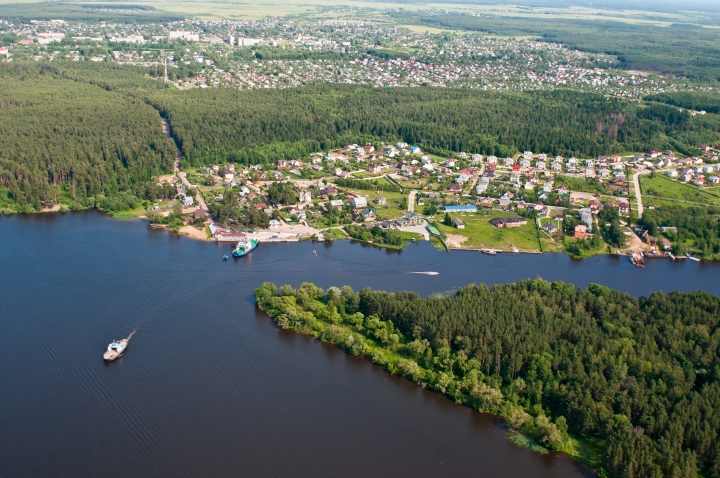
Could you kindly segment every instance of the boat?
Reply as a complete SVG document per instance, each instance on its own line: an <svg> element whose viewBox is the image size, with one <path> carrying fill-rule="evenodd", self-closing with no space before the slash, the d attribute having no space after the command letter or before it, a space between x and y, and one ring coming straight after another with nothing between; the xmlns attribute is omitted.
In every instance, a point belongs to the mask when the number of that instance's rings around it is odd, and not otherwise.
<svg viewBox="0 0 720 478"><path fill-rule="evenodd" d="M253 250L259 244L258 240L254 238L250 239L244 238L237 243L236 248L232 252L233 257L241 257L247 254Z"/></svg>
<svg viewBox="0 0 720 478"><path fill-rule="evenodd" d="M700 262L701 261L700 259L693 256L691 256L688 252L687 257L687 258L691 260L696 262Z"/></svg>
<svg viewBox="0 0 720 478"><path fill-rule="evenodd" d="M481 251L489 255L496 255L496 251L493 249L487 249L485 250Z"/></svg>
<svg viewBox="0 0 720 478"><path fill-rule="evenodd" d="M644 258L642 254L640 253L632 253L629 257L629 259L633 265L634 265L639 268L645 268Z"/></svg>
<svg viewBox="0 0 720 478"><path fill-rule="evenodd" d="M222 256L222 260L225 261L227 261L229 258L230 257L226 254Z"/></svg>
<svg viewBox="0 0 720 478"><path fill-rule="evenodd" d="M673 260L674 260L677 258L670 252L669 251L668 256Z"/></svg>
<svg viewBox="0 0 720 478"><path fill-rule="evenodd" d="M113 361L122 356L128 345L129 339L127 339L122 339L118 341L114 341L108 345L107 349L103 356L104 361Z"/></svg>

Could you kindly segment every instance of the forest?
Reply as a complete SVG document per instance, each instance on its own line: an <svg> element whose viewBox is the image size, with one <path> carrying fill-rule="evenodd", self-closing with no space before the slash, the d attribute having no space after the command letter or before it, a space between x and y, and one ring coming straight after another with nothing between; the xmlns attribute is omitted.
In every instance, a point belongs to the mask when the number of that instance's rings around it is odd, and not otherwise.
<svg viewBox="0 0 720 478"><path fill-rule="evenodd" d="M720 38L720 30L692 25L675 24L665 27L615 21L589 20L562 18L554 19L550 22L543 22L533 18L486 16L477 16L449 12L428 14L399 10L388 14L402 23L474 31L503 36L532 36L548 42L561 43L569 48L594 53L602 53L617 56L623 69L646 70L686 77L701 81L720 82L720 51L716 46Z"/></svg>
<svg viewBox="0 0 720 478"><path fill-rule="evenodd" d="M30 212L49 207L61 201L73 208L97 207L110 210L123 210L137 207L137 198L153 199L166 193L150 181L152 177L172 170L175 153L173 142L164 138L157 111L140 99L69 79L52 70L39 67L32 69L3 64L0 73L3 86L0 90L0 208L7 211Z"/></svg>
<svg viewBox="0 0 720 478"><path fill-rule="evenodd" d="M701 144L720 139L714 124L701 124L697 118L669 113L670 106L658 105L647 108L597 94L569 91L500 93L465 89L433 88L410 88L378 89L350 86L316 85L283 90L238 91L227 89L209 91L193 90L184 92L158 91L149 93L149 101L170 120L176 142L182 146L185 164L192 166L228 161L244 163L265 163L284 158L294 158L346 144L372 140L393 142L400 140L421 146L424 151L441 155L462 151L499 156L510 156L519 151L530 150L556 155L587 157L620 152L674 149L690 155Z"/></svg>
<svg viewBox="0 0 720 478"><path fill-rule="evenodd" d="M549 449L567 452L598 470L601 477L672 477L720 476L720 386L717 381L720 375L720 298L703 292L661 294L638 298L592 283L586 290L569 284L538 279L497 286L470 285L449 296L423 298L412 292L387 293L366 288L358 293L347 287L324 290L306 282L297 289L265 282L255 293L257 303L277 324L340 346L352 354L365 356L392 373L399 374L475 409L501 415L509 422L511 439L541 451ZM587 443L594 443L600 453L589 453Z"/></svg>
<svg viewBox="0 0 720 478"><path fill-rule="evenodd" d="M650 235L658 236L660 226L677 227L677 232L664 233L673 242L675 254L683 255L690 251L697 251L696 254L710 260L720 256L720 210L714 207L690 207L670 206L647 211L637 222L647 230Z"/></svg>
<svg viewBox="0 0 720 478"><path fill-rule="evenodd" d="M0 4L0 18L5 18L11 21L20 22L28 22L32 20L39 20L44 21L60 19L67 21L99 22L104 21L116 23L146 23L179 21L185 19L188 15L180 15L159 11L148 5L135 5L119 3L97 4L75 4L68 2L39 2L37 3L20 3Z"/></svg>

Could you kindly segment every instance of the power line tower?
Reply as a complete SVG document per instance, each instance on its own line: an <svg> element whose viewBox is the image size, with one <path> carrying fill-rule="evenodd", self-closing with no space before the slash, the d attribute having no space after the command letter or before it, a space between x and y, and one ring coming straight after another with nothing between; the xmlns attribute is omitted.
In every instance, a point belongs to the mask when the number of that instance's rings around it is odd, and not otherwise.
<svg viewBox="0 0 720 478"><path fill-rule="evenodd" d="M163 51L164 67L164 81L166 84L169 83L167 69L167 58L164 52Z"/></svg>

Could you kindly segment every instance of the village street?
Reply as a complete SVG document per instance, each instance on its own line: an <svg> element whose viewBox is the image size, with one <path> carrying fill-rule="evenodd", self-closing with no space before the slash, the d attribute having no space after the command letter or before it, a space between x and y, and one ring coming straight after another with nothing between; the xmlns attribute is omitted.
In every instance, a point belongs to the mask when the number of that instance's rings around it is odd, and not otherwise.
<svg viewBox="0 0 720 478"><path fill-rule="evenodd" d="M415 200L416 194L417 196L417 191L415 190L411 190L409 194L408 203L408 212L414 212Z"/></svg>
<svg viewBox="0 0 720 478"><path fill-rule="evenodd" d="M200 207L205 213L209 215L209 210L207 204L202 196L198 191L197 197L198 203ZM198 186L193 186L187 179L187 173L178 171L178 175L184 185L188 188L195 188Z"/></svg>
<svg viewBox="0 0 720 478"><path fill-rule="evenodd" d="M644 210L643 206L642 199L641 191L639 181L639 176L643 174L649 174L651 171L639 171L633 175L633 181L637 203L638 218L642 218Z"/></svg>

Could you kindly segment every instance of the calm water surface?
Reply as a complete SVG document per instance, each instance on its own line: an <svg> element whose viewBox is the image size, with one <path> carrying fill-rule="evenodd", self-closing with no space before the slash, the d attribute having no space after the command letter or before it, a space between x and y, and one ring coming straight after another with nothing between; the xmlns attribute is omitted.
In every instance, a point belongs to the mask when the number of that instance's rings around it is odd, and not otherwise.
<svg viewBox="0 0 720 478"><path fill-rule="evenodd" d="M645 271L632 267L627 260L573 261L562 255L485 256L479 253L436 251L426 243L411 245L399 253L342 241L333 243L263 244L247 258L222 262L219 257L230 250L230 244L201 243L150 228L142 221L120 222L97 213L0 217L0 424L0 475L17 477L58 476L387 476L572 477L591 476L585 468L562 455L541 456L507 442L502 422L461 406L329 345L275 327L253 304L252 291L264 281L296 285L310 280L322 287L345 285L390 290L414 290L423 295L451 290L471 282L500 283L539 276L584 286L594 281L641 296L656 290L705 290L720 294L720 267L685 261L650 260ZM100 358L109 340L124 337L138 326L126 356L107 366ZM438 271L437 277L409 272Z"/></svg>

